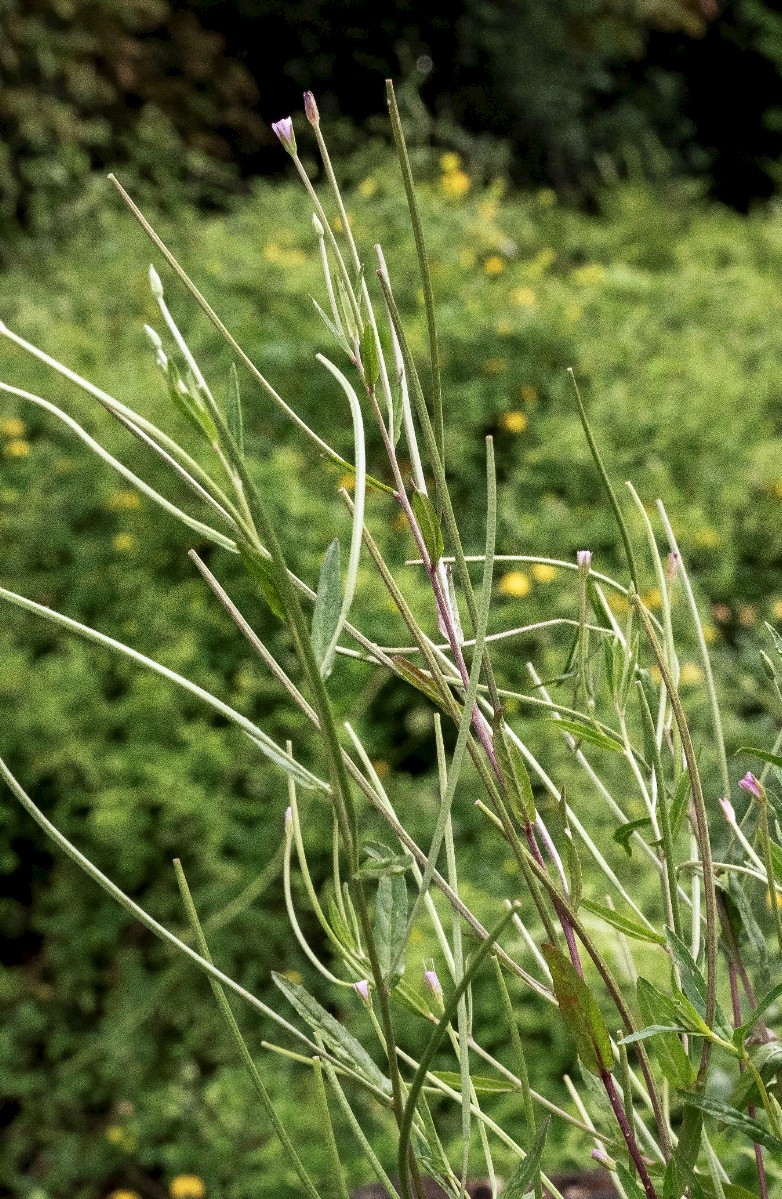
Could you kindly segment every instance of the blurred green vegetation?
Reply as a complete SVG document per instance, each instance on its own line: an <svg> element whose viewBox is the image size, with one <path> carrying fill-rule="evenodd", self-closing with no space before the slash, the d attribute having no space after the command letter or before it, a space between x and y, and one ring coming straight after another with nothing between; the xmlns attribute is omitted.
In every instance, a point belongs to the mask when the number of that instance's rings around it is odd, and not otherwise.
<svg viewBox="0 0 782 1199"><path fill-rule="evenodd" d="M769 741L773 730L757 655L764 620L782 622L782 408L780 404L782 211L744 217L703 201L693 189L627 186L606 194L591 217L563 208L548 188L524 197L509 192L501 179L480 187L454 154L417 162L441 328L450 474L469 552L482 545L485 434L496 438L500 488L499 553L539 553L572 560L579 548L592 548L595 568L623 573L615 532L576 418L567 367L573 366L614 479L631 478L646 504L662 496L696 581L725 709L728 749ZM175 1175L197 1174L212 1199L295 1193L213 1008L209 987L131 923L70 864L54 853L6 794L0 805L5 950L0 1082L6 1128L0 1185L27 1199L102 1199L117 1187L158 1199ZM369 1026L357 1002L337 1000L312 973L289 934L278 868L286 788L242 737L164 682L13 609L0 622L1 754L52 820L118 883L173 929L185 930L170 860L181 857L220 966L268 1001L270 969L297 971L360 1032ZM193 539L95 460L54 418L4 398L0 427L3 584L108 632L212 689L317 765L307 731L205 589L185 555ZM336 353L307 296L323 293L308 206L298 187L262 184L227 216L206 217L187 208L161 217L160 231L279 392L347 457L352 446L345 401L313 355ZM141 326L156 319L145 275L151 249L131 218L109 194L95 219L69 228L67 248L47 254L30 244L0 283L0 314L11 328L185 439ZM324 547L349 529L337 471L319 459L248 379L242 379L248 456L274 507L298 572L314 584ZM435 812L428 705L380 670L342 662L333 683L341 709L362 731L412 832L428 841ZM413 252L395 164L368 151L352 163L348 210L365 253L380 239L419 355L427 345ZM1 377L62 405L140 474L192 510L189 498L85 396L2 340ZM499 563L493 630L576 613L576 582L564 573ZM472 803L472 779L467 774L454 821L470 898L480 915L513 883L503 853ZM518 708L519 727L579 811L602 824L613 864L638 892L638 867L610 842L611 820L594 813L596 799L545 722ZM316 1178L325 1166L303 1071L267 1053L262 1068ZM562 1071L573 1066L572 1048L546 1011L528 999L521 1005L536 1086L555 1094ZM527 659L547 678L561 672L568 636L544 630L498 646L494 659L504 685L527 690ZM229 354L202 316L161 269L173 310L218 395L227 388ZM289 663L293 657L277 625L229 555L201 546L204 556L259 631ZM367 517L424 612L425 589L403 565L414 544L385 497L372 495ZM405 637L367 567L356 604L362 628L388 645ZM306 826L316 876L328 877L329 817L312 799ZM478 989L475 1020L488 1048L504 1053L495 993ZM705 696L694 653L682 679L694 727L708 729ZM351 1185L367 1180L367 1171L347 1131L342 1138ZM584 1162L585 1145L557 1130L562 1165ZM275 1030L241 1013L254 1050ZM510 1124L520 1119L514 1098L500 1097L495 1110ZM715 766L705 749L702 763L709 795L716 796ZM387 1148L385 1117L374 1111L378 1152ZM383 473L379 443L370 433L370 469ZM620 789L627 780L609 761L605 774ZM420 961L409 961L409 980L420 986ZM642 583L654 606L650 569ZM675 614L688 640L682 602Z"/></svg>

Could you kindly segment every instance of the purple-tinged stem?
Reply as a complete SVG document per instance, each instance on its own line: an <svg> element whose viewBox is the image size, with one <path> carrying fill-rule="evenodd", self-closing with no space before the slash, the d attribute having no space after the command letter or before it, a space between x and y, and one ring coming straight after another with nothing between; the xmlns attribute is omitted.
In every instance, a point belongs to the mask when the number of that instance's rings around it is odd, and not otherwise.
<svg viewBox="0 0 782 1199"><path fill-rule="evenodd" d="M736 962L731 954L728 960L731 999L734 1027L739 1027L742 1020ZM753 1146L760 1189L761 1199L768 1199L767 1181L761 1145L753 1141ZM754 1120L756 1113L755 1105L751 1104L747 1106L749 1118ZM745 1067L741 1062L739 1068L743 1074Z"/></svg>
<svg viewBox="0 0 782 1199"><path fill-rule="evenodd" d="M647 1199L658 1199L656 1192L648 1172L647 1166L641 1153L617 1092L613 1077L606 1071L601 1071L601 1078L604 1085L616 1119L621 1131L631 1157L640 1177Z"/></svg>

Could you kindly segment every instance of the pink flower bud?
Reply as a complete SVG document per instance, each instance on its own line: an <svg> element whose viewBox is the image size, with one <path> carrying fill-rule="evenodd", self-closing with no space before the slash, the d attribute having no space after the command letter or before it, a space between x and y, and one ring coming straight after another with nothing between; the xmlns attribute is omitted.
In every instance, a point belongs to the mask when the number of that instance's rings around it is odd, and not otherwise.
<svg viewBox="0 0 782 1199"><path fill-rule="evenodd" d="M293 128L292 117L286 117L272 124L272 129L280 142L291 156L296 156L296 142Z"/></svg>
<svg viewBox="0 0 782 1199"><path fill-rule="evenodd" d="M443 994L441 985L436 972L433 968L425 970L424 975L424 981L428 989L440 1006L443 1002Z"/></svg>
<svg viewBox="0 0 782 1199"><path fill-rule="evenodd" d="M673 581L677 574L681 559L679 553L675 551L671 551L667 557L666 570L666 577L669 582Z"/></svg>
<svg viewBox="0 0 782 1199"><path fill-rule="evenodd" d="M591 569L592 553L590 550L579 550L577 553L577 563L580 571L587 572Z"/></svg>
<svg viewBox="0 0 782 1199"><path fill-rule="evenodd" d="M307 119L313 127L317 127L320 120L318 108L313 93L307 90L304 94L304 108Z"/></svg>
<svg viewBox="0 0 782 1199"><path fill-rule="evenodd" d="M369 1006L370 1002L369 983L365 978L354 983L353 986L355 991L365 1005Z"/></svg>
<svg viewBox="0 0 782 1199"><path fill-rule="evenodd" d="M747 792L760 802L765 801L765 790L757 778L749 770L739 782L738 786Z"/></svg>
<svg viewBox="0 0 782 1199"><path fill-rule="evenodd" d="M729 799L725 798L721 798L719 803L727 823L732 826L736 824L736 814L733 806Z"/></svg>

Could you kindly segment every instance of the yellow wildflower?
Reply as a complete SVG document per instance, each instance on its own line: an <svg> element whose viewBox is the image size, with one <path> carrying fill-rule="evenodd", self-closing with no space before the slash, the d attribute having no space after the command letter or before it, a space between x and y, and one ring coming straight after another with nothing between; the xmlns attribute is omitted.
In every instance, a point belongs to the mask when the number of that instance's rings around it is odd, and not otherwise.
<svg viewBox="0 0 782 1199"><path fill-rule="evenodd" d="M523 412L516 410L502 412L499 421L500 426L508 432L516 434L523 433L527 427L528 421L527 417Z"/></svg>
<svg viewBox="0 0 782 1199"><path fill-rule="evenodd" d="M616 614L623 614L627 612L629 607L627 597L623 594L611 591L607 594L606 598L609 608Z"/></svg>
<svg viewBox="0 0 782 1199"><path fill-rule="evenodd" d="M702 681L702 670L698 664L690 662L686 662L682 664L679 681L681 686L688 686L695 685Z"/></svg>
<svg viewBox="0 0 782 1199"><path fill-rule="evenodd" d="M718 531L714 528L710 526L703 526L695 530L693 537L693 542L697 547L710 549L715 548L719 545L721 539Z"/></svg>
<svg viewBox="0 0 782 1199"><path fill-rule="evenodd" d="M205 1199L206 1189L204 1182L199 1176L192 1174L183 1174L175 1177L168 1188L171 1199Z"/></svg>
<svg viewBox="0 0 782 1199"><path fill-rule="evenodd" d="M520 599L526 597L529 593L531 589L531 583L527 574L519 570L513 570L505 574L500 578L498 588L500 594L507 597Z"/></svg>
<svg viewBox="0 0 782 1199"><path fill-rule="evenodd" d="M462 162L460 155L454 152L445 152L440 159L440 167L444 174L451 173L457 171L461 168Z"/></svg>
<svg viewBox="0 0 782 1199"><path fill-rule="evenodd" d="M355 476L351 473L346 473L339 477L337 485L338 489L352 490L355 486Z"/></svg>
<svg viewBox="0 0 782 1199"><path fill-rule="evenodd" d="M510 294L510 300L513 304L524 307L534 307L537 302L536 294L532 288L526 286L514 289Z"/></svg>
<svg viewBox="0 0 782 1199"><path fill-rule="evenodd" d="M25 424L20 418L5 418L0 423L0 434L5 437L12 438L22 438L25 434Z"/></svg>
<svg viewBox="0 0 782 1199"><path fill-rule="evenodd" d="M133 533L118 533L113 537L112 542L114 550L119 553L128 553L134 551L137 545L137 539Z"/></svg>
<svg viewBox="0 0 782 1199"><path fill-rule="evenodd" d="M380 759L373 762L373 766L376 773L381 779L383 779L389 776L391 769L390 764L385 760Z"/></svg>
<svg viewBox="0 0 782 1199"><path fill-rule="evenodd" d="M135 1191L127 1189L118 1189L111 1192L107 1199L141 1199L140 1195Z"/></svg>
<svg viewBox="0 0 782 1199"><path fill-rule="evenodd" d="M536 388L530 384L523 384L519 390L519 395L523 402L528 403L535 403L538 398L538 393Z"/></svg>
<svg viewBox="0 0 782 1199"><path fill-rule="evenodd" d="M485 259L483 266L484 273L488 276L495 277L503 273L505 269L505 262L501 256L495 254L490 256Z"/></svg>
<svg viewBox="0 0 782 1199"><path fill-rule="evenodd" d="M469 175L462 170L454 170L443 175L440 180L440 186L443 193L448 199L457 200L463 198L470 189L471 185L471 181Z"/></svg>
<svg viewBox="0 0 782 1199"><path fill-rule="evenodd" d="M20 458L27 457L30 452L30 443L22 438L13 438L5 443L3 450L4 456L11 458Z"/></svg>
<svg viewBox="0 0 782 1199"><path fill-rule="evenodd" d="M642 601L648 608L653 609L660 608L662 603L662 598L659 588L655 586L646 592L642 597Z"/></svg>
<svg viewBox="0 0 782 1199"><path fill-rule="evenodd" d="M375 194L378 188L377 182L372 176L368 176L358 184L358 191L360 196L365 199L371 199Z"/></svg>
<svg viewBox="0 0 782 1199"><path fill-rule="evenodd" d="M341 218L338 216L334 216L331 221L332 230L336 233L341 233L343 230L343 226Z"/></svg>
<svg viewBox="0 0 782 1199"><path fill-rule="evenodd" d="M602 264L597 263L593 263L574 269L571 276L574 282L580 285L589 286L596 285L604 281L606 273Z"/></svg>
<svg viewBox="0 0 782 1199"><path fill-rule="evenodd" d="M706 624L702 626L702 631L704 639L707 645L714 644L717 639L717 631L712 624Z"/></svg>
<svg viewBox="0 0 782 1199"><path fill-rule="evenodd" d="M535 563L532 567L532 573L533 577L537 582L547 584L551 582L555 579L557 572L556 568L550 564L546 563Z"/></svg>
<svg viewBox="0 0 782 1199"><path fill-rule="evenodd" d="M141 499L137 492L133 490L129 490L119 489L112 492L107 502L109 509L116 511L126 511L138 509L141 505Z"/></svg>
<svg viewBox="0 0 782 1199"><path fill-rule="evenodd" d="M108 1142L115 1145L120 1145L124 1142L125 1136L123 1128L118 1125L111 1125L105 1131L105 1136Z"/></svg>

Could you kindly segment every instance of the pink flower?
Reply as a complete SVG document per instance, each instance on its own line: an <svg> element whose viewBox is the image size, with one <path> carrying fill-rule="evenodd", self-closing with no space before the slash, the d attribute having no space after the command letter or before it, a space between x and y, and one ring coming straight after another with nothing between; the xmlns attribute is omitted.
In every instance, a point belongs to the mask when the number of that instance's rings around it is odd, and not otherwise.
<svg viewBox="0 0 782 1199"><path fill-rule="evenodd" d="M577 553L577 563L580 570L587 572L590 570L592 558L592 552L589 550L579 550Z"/></svg>
<svg viewBox="0 0 782 1199"><path fill-rule="evenodd" d="M424 971L424 981L428 989L439 1005L443 1006L443 994L441 985L435 969L431 968Z"/></svg>
<svg viewBox="0 0 782 1199"><path fill-rule="evenodd" d="M292 117L286 117L272 124L272 129L280 142L286 150L291 156L295 156L296 152L296 142L293 127Z"/></svg>
<svg viewBox="0 0 782 1199"><path fill-rule="evenodd" d="M763 802L765 798L765 790L757 778L749 770L739 782L738 786L747 792L760 802Z"/></svg>
<svg viewBox="0 0 782 1199"><path fill-rule="evenodd" d="M365 978L354 983L353 986L355 991L365 1005L369 1006L370 1001L369 984Z"/></svg>

